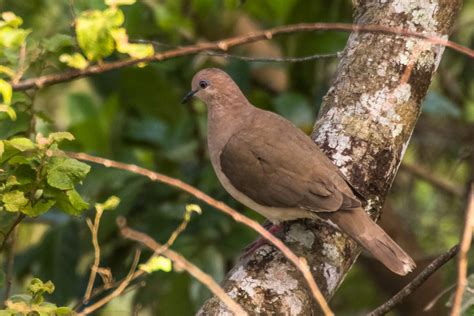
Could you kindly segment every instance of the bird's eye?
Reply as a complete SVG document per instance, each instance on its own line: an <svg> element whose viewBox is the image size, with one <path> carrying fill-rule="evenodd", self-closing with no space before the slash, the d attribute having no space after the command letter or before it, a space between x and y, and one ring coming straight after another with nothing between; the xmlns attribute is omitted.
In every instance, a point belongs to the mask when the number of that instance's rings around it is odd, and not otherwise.
<svg viewBox="0 0 474 316"><path fill-rule="evenodd" d="M202 89L204 89L208 87L209 85L209 83L207 81L203 80L202 79L199 83L199 87Z"/></svg>

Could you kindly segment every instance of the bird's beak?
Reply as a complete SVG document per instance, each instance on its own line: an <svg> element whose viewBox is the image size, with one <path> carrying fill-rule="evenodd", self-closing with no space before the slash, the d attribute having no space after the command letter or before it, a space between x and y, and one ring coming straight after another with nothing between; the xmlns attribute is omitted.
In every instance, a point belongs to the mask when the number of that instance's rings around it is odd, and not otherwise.
<svg viewBox="0 0 474 316"><path fill-rule="evenodd" d="M200 89L195 89L197 90L193 90L187 93L183 98L181 102L181 104L184 104L188 102L199 90Z"/></svg>

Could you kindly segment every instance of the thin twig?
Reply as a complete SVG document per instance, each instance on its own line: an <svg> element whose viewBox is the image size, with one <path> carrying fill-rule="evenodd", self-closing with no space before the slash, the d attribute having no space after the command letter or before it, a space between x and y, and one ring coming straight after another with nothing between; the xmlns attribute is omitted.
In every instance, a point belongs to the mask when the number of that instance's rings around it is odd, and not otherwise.
<svg viewBox="0 0 474 316"><path fill-rule="evenodd" d="M6 306L6 302L9 298L13 281L13 273L15 254L15 248L18 231L18 227L16 224L13 228L13 233L11 241L8 248L7 259L6 269L5 274L5 285L3 305Z"/></svg>
<svg viewBox="0 0 474 316"><path fill-rule="evenodd" d="M440 299L442 297L446 294L450 292L456 285L457 284L453 284L451 285L442 291L435 297L424 307L423 312L427 312L431 310L437 303Z"/></svg>
<svg viewBox="0 0 474 316"><path fill-rule="evenodd" d="M1 243L0 250L0 254L4 249L6 244L11 234L14 230L17 225L26 217L26 215L22 213L19 213L18 217L9 229L3 236L2 245Z"/></svg>
<svg viewBox="0 0 474 316"><path fill-rule="evenodd" d="M26 70L25 64L26 56L26 43L23 43L20 48L19 60L18 65L19 65L16 73L14 77L13 79L12 77L12 83L18 83L21 79L22 78L24 73Z"/></svg>
<svg viewBox="0 0 474 316"><path fill-rule="evenodd" d="M35 89L50 85L68 81L87 76L106 72L142 63L157 62L182 56L196 54L205 51L227 51L232 47L263 40L269 40L278 35L300 32L311 32L324 30L378 33L398 35L402 36L420 38L432 44L445 46L453 49L474 59L474 50L463 46L440 37L400 28L396 28L380 25L356 25L344 23L302 23L278 27L262 31L248 33L244 35L234 37L214 42L196 44L166 51L157 53L152 56L138 59L127 59L113 62L94 65L81 70L72 70L64 72L42 76L21 81L12 85L14 90L20 90Z"/></svg>
<svg viewBox="0 0 474 316"><path fill-rule="evenodd" d="M449 250L445 253L439 256L435 259L420 273L408 284L395 295L386 302L369 313L368 316L373 316L384 315L402 302L402 301L419 287L434 273L457 254L459 249L459 245L456 245Z"/></svg>
<svg viewBox="0 0 474 316"><path fill-rule="evenodd" d="M429 182L434 186L442 190L459 197L462 197L464 191L461 187L450 181L445 178L438 176L431 171L420 165L414 163L402 162L401 169L406 171L410 173Z"/></svg>
<svg viewBox="0 0 474 316"><path fill-rule="evenodd" d="M226 305L233 314L241 316L247 314L239 304L238 304L231 298L225 292L212 278L212 277L205 273L196 266L179 254L169 249L166 249L149 236L143 233L134 230L126 226L126 219L120 216L117 220L117 224L119 225L120 231L123 236L129 239L140 242L149 248L154 251L162 251L163 255L167 257L173 262L175 266L186 271L203 284Z"/></svg>
<svg viewBox="0 0 474 316"><path fill-rule="evenodd" d="M83 300L84 304L88 302L91 296L93 288L94 288L94 284L99 267L100 261L100 246L98 240L98 232L100 221L103 211L100 206L96 206L96 215L93 224L89 218L86 219L86 222L91 232L92 238L92 242L94 249L94 262L91 268L91 271L86 291Z"/></svg>
<svg viewBox="0 0 474 316"><path fill-rule="evenodd" d="M167 249L175 242L178 237L185 229L190 220L191 216L186 216L180 224L173 232L166 243L162 247L164 248L155 252L155 253L152 257L162 252ZM125 280L119 280L114 282L104 282L103 286L94 289L89 298L89 300L93 299L100 295L104 292L122 284ZM130 282L135 280L146 273L142 270L136 270L131 278ZM87 302L84 300L78 302L76 306L73 309L77 311L83 307ZM88 224L90 228L90 224L88 223Z"/></svg>
<svg viewBox="0 0 474 316"><path fill-rule="evenodd" d="M280 240L266 230L257 222L247 217L226 205L225 203L218 201L194 187L178 179L167 176L135 165L123 163L99 157L92 156L84 153L79 153L67 152L67 156L80 160L92 162L106 166L127 171L145 176L152 180L164 183L184 191L203 201L209 205L225 213L230 216L236 221L250 227L266 239L282 252L284 256L290 260L303 275L304 279L306 280L313 295L316 300L321 307L325 315L333 315L324 297L318 287L311 273L308 265L304 258L299 258Z"/></svg>
<svg viewBox="0 0 474 316"><path fill-rule="evenodd" d="M310 61L321 59L332 58L340 58L344 52L340 51L335 53L321 54L316 54L300 57L253 57L237 55L212 51L204 51L196 53L198 55L212 56L246 61L251 62L263 62L294 63ZM136 43L144 43L151 44L155 46L162 46L174 48L182 48L185 46L174 45L168 44L153 40L146 40L140 39L138 40L132 40L129 42Z"/></svg>
<svg viewBox="0 0 474 316"><path fill-rule="evenodd" d="M467 268L468 264L467 255L471 244L474 226L474 184L471 184L469 193L468 197L468 201L465 213L465 220L463 232L461 241L460 246L460 253L458 259L458 266L457 283L450 315L452 316L456 316L460 315L461 307L462 300L464 291L466 286Z"/></svg>
<svg viewBox="0 0 474 316"><path fill-rule="evenodd" d="M141 253L140 250L136 250L133 262L129 272L126 277L114 291L100 300L89 306L83 309L81 312L77 313L78 316L88 315L89 314L100 308L109 302L113 299L121 295L122 293L127 287L131 281L137 268Z"/></svg>

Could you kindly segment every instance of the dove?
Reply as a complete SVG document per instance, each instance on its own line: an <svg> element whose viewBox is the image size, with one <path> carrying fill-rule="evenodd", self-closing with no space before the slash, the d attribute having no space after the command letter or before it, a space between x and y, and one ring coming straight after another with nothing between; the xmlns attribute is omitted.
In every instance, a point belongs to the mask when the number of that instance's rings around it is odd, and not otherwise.
<svg viewBox="0 0 474 316"><path fill-rule="evenodd" d="M311 138L289 121L278 114L260 109L251 104L231 77L222 70L215 68L208 68L198 72L192 79L192 89L184 98L183 103L196 96L208 106L208 133L207 138L210 159L215 172L224 189L235 199L249 208L261 214L275 225L288 221L300 219L313 219L322 220L330 224L353 239L393 272L404 276L415 268L414 260L378 226L363 209L362 204L343 175Z"/></svg>

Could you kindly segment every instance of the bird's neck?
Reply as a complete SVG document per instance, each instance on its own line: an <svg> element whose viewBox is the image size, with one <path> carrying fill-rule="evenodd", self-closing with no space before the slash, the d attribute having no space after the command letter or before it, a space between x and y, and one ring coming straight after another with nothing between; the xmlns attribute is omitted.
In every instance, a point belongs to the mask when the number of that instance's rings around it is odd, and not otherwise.
<svg viewBox="0 0 474 316"><path fill-rule="evenodd" d="M211 161L215 164L216 163L223 148L230 138L238 131L246 126L245 123L250 121L253 116L252 114L256 109L245 98L244 102L240 102L236 103L234 102L223 104L215 103L208 107L208 144Z"/></svg>

